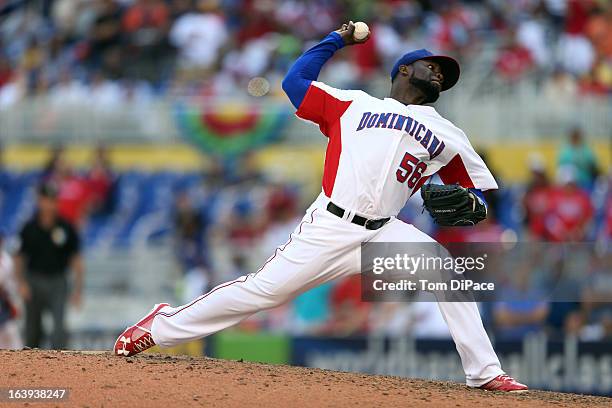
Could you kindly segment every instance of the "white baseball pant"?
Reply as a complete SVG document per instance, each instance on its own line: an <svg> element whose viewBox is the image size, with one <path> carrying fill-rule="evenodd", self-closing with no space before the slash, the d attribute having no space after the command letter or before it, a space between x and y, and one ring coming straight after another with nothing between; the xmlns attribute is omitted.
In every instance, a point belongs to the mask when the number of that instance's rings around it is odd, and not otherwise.
<svg viewBox="0 0 612 408"><path fill-rule="evenodd" d="M361 257L360 250L362 242L436 242L430 237L413 226L393 218L379 230L369 230L340 218L326 210L329 199L322 193L309 208L301 222L290 236L288 242L277 248L275 252L258 271L220 285L189 303L178 307L164 307L155 317L151 329L152 337L157 345L168 347L201 338L236 324L255 313L281 305L303 292L331 280L360 272ZM438 302L439 307L455 343L465 372L468 386L476 387L484 384L503 373L502 369L485 330L476 303ZM348 210L345 218L353 216Z"/></svg>

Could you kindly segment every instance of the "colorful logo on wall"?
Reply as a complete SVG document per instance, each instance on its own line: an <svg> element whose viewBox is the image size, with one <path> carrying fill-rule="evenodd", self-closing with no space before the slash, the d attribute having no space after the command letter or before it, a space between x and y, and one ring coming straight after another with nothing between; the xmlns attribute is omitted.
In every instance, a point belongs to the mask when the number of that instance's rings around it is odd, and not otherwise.
<svg viewBox="0 0 612 408"><path fill-rule="evenodd" d="M234 103L217 103L213 106L192 106L181 104L176 105L175 114L178 125L184 137L205 152L216 156L227 157L235 156L265 145L277 140L290 115L288 109L284 106L269 104L263 105L232 102Z"/></svg>

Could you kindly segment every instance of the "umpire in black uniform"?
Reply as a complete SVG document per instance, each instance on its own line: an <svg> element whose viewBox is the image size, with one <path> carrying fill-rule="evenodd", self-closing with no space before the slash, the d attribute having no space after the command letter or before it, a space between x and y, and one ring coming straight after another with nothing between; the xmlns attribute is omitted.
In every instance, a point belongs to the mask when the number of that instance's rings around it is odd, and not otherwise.
<svg viewBox="0 0 612 408"><path fill-rule="evenodd" d="M52 183L45 183L38 188L38 205L36 213L24 226L20 234L20 248L16 256L15 266L20 285L20 290L25 302L25 344L30 347L39 347L42 339L42 313L50 310L53 320L53 330L50 341L52 349L61 349L66 347L67 337L64 321L66 302L69 294L68 283L68 271L72 270L75 274L71 301L77 307L80 303L84 270L80 252L80 240L77 232L73 226L57 214L57 189Z"/></svg>

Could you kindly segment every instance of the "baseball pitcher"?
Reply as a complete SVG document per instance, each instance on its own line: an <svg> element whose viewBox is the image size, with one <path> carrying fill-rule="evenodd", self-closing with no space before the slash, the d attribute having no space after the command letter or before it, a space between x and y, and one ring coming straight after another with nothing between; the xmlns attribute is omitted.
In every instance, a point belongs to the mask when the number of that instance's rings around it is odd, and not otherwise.
<svg viewBox="0 0 612 408"><path fill-rule="evenodd" d="M328 138L321 192L285 244L279 247L258 271L220 285L189 303L178 307L160 304L136 324L126 329L115 342L114 351L119 356L130 356L156 345L167 347L202 338L236 324L254 313L275 307L324 282L360 272L360 245L364 242L435 242L430 236L395 218L410 196L421 189L426 209L439 225L473 225L486 217L486 206L481 191L498 188L495 180L482 160L475 152L465 134L428 104L435 102L441 93L455 85L460 75L459 64L450 57L434 55L425 49L410 52L401 57L390 71L391 89L388 98L378 99L360 90L341 90L317 81L321 67L341 48L368 41L369 35L357 41L353 35L356 26L350 21L299 57L283 80L283 88L300 118L318 125L322 134ZM468 386L500 391L524 391L527 387L505 374L484 329L476 304L469 302L439 302L439 308L449 328L462 362ZM439 175L445 186L423 185L434 174Z"/></svg>

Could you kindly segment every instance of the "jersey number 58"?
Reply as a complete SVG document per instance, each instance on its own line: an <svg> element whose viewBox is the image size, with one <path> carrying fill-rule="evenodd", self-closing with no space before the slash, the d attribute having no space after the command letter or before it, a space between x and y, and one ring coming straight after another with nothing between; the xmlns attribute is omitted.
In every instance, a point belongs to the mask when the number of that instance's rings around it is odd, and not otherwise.
<svg viewBox="0 0 612 408"><path fill-rule="evenodd" d="M405 182L409 188L414 188L418 182L427 167L426 163L419 161L416 157L406 152L403 158L399 165L400 169L397 169L396 174L397 180L401 183Z"/></svg>

